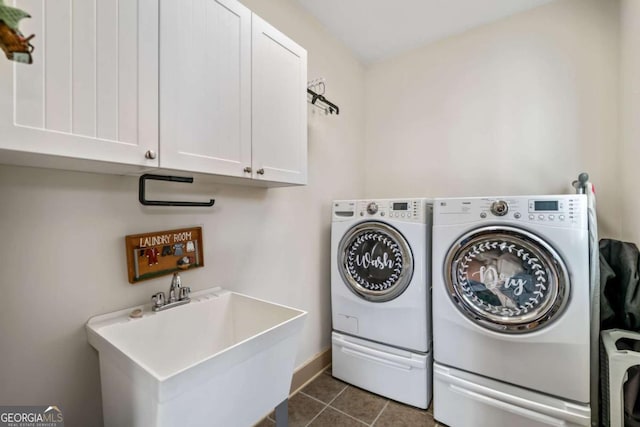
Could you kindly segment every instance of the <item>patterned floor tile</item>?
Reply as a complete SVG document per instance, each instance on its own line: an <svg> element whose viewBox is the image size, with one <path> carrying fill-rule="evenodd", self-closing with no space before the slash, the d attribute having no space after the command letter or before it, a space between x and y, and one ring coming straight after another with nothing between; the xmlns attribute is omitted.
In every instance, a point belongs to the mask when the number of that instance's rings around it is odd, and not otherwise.
<svg viewBox="0 0 640 427"><path fill-rule="evenodd" d="M330 407L328 407L308 426L313 427L362 427L368 425L340 412Z"/></svg>
<svg viewBox="0 0 640 427"><path fill-rule="evenodd" d="M416 408L401 404L396 402L390 401L380 416L373 425L376 427L434 427L436 423L433 418L432 414L425 410L420 410Z"/></svg>
<svg viewBox="0 0 640 427"><path fill-rule="evenodd" d="M288 403L288 427L304 427L318 414L322 411L326 405L301 393L297 393L290 397ZM275 420L274 412L269 413L269 420Z"/></svg>
<svg viewBox="0 0 640 427"><path fill-rule="evenodd" d="M380 413L388 400L349 385L346 390L341 393L331 404L331 406L368 424L372 423Z"/></svg>
<svg viewBox="0 0 640 427"><path fill-rule="evenodd" d="M332 400L342 391L348 386L341 381L323 373L304 388L303 387L302 392L326 403L328 403Z"/></svg>

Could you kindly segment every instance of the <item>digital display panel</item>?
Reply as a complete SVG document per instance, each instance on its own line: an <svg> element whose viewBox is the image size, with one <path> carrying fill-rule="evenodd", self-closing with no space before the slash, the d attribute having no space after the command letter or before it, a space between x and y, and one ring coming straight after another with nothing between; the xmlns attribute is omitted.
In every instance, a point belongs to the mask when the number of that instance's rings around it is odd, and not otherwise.
<svg viewBox="0 0 640 427"><path fill-rule="evenodd" d="M393 210L408 210L408 203L404 202L405 203L393 203Z"/></svg>
<svg viewBox="0 0 640 427"><path fill-rule="evenodd" d="M535 201L534 204L534 210L537 211L558 211L558 201Z"/></svg>

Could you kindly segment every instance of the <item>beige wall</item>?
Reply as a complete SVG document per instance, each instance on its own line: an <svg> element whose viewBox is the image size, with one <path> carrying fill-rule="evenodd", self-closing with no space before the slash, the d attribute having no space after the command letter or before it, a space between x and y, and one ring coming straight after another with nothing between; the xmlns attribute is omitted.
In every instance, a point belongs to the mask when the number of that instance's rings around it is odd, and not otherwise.
<svg viewBox="0 0 640 427"><path fill-rule="evenodd" d="M440 196L563 193L572 189L569 184L582 171L588 171L598 191L601 235L615 237L620 235L618 145L619 6L617 1L589 0L562 0L421 48L396 58L375 64L366 72L366 130L367 150L365 176L367 197L422 195Z"/></svg>
<svg viewBox="0 0 640 427"><path fill-rule="evenodd" d="M342 107L340 116L327 116L309 108L309 186L293 188L259 189L225 185L183 184L152 185L153 197L167 196L161 189L170 188L170 193L186 190L193 199L217 198L215 207L208 209L142 207L137 200L137 178L4 166L0 166L0 257L3 261L0 273L0 404L61 405L69 426L101 426L102 420L98 355L87 343L84 325L89 317L149 301L152 292L169 289L169 277L130 286L127 281L124 235L195 225L203 225L206 268L183 273L183 283L196 290L218 285L309 311L297 360L299 366L329 345L330 323L329 241L331 199L361 196L364 191L362 160L364 125L364 76L361 64L291 0L264 1L246 3L309 51L309 79L327 78L327 97ZM0 59L0 75L9 62Z"/></svg>
<svg viewBox="0 0 640 427"><path fill-rule="evenodd" d="M622 165L622 171L620 185L624 196L621 204L623 212L622 221L622 239L640 245L640 199L638 195L638 184L640 180L640 41L640 1L634 0L621 0L621 119L620 126L622 145L621 155Z"/></svg>
<svg viewBox="0 0 640 427"><path fill-rule="evenodd" d="M328 97L342 108L340 116L328 116L309 108L309 186L296 188L260 189L197 182L187 190L195 198L216 197L214 209L144 208L137 201L137 178L0 166L0 258L4 261L0 281L0 404L58 404L64 409L68 425L97 426L102 425L97 354L87 343L83 325L90 316L146 302L152 293L168 288L168 277L133 286L127 284L123 235L194 225L203 225L207 267L183 275L183 282L196 290L218 285L310 311L297 361L298 366L329 345L330 319L329 290L329 255L330 200L340 198L404 196L547 193L564 192L579 171L589 171L599 191L601 234L615 237L620 235L619 182L628 182L625 193L632 191L637 147L630 142L639 138L637 123L624 122L623 170L618 169L619 10L617 1L564 0L469 32L372 66L367 71L292 0L244 0L245 4L309 50L309 79L327 78ZM623 19L623 58L634 58L635 69L623 60L623 71L637 70L638 53L629 47L632 40L638 45L638 1L622 0L623 10L633 11L635 18ZM631 202L621 231L640 240ZM639 115L637 84L634 97L625 97L622 104L627 118ZM170 194L185 188L175 183ZM0 71L9 64L0 60Z"/></svg>

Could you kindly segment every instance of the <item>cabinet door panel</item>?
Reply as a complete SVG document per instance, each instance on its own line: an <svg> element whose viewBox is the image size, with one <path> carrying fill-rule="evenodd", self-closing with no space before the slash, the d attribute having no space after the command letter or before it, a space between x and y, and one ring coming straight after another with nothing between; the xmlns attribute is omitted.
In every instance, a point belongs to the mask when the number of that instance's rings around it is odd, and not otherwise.
<svg viewBox="0 0 640 427"><path fill-rule="evenodd" d="M96 110L97 130L97 137L116 141L118 130L118 79L119 75L118 52L119 43L118 26L118 0L96 0L97 14L100 18L96 24L96 48L97 63L96 76L97 96L101 104Z"/></svg>
<svg viewBox="0 0 640 427"><path fill-rule="evenodd" d="M164 168L177 169L234 176L245 176L244 168L251 165L250 83L251 12L242 5L234 1L218 0L163 0L161 17L160 108L160 166Z"/></svg>
<svg viewBox="0 0 640 427"><path fill-rule="evenodd" d="M15 67L21 72L15 73L15 87L16 93L22 96L15 96L15 108L11 108L11 99L8 95L13 93L14 89L10 83L12 64L5 61L4 57L0 57L0 83L1 87L0 94L2 105L8 107L0 118L0 122L9 125L13 125L12 120L14 113L16 123L26 127L44 128L44 51L35 39L31 42L36 44L36 49L32 52L33 64L29 65L16 64ZM22 0L15 5L31 13L32 19L22 19L20 26L23 34L27 35L34 34L41 36L45 33L44 28L44 2L40 0ZM1 141L0 145L4 145Z"/></svg>
<svg viewBox="0 0 640 427"><path fill-rule="evenodd" d="M147 166L157 166L157 160L147 160L144 155L147 150L158 150L158 103L157 98L158 60L158 0L15 0L15 6L28 12L33 16L21 21L20 28L25 35L34 34L34 63L29 65L0 61L0 134L7 137L0 139L0 149Z"/></svg>
<svg viewBox="0 0 640 427"><path fill-rule="evenodd" d="M117 122L118 140L124 142L135 143L139 140L137 132L138 126L137 104L136 100L138 95L138 55L137 36L138 9L135 1L118 1L118 8L118 86L118 98L117 108L118 118Z"/></svg>
<svg viewBox="0 0 640 427"><path fill-rule="evenodd" d="M72 36L72 41L75 51L72 60L72 97L71 102L74 107L72 113L73 134L92 137L96 136L96 32L94 28L94 19L89 19L96 14L96 4L92 1L74 1L72 12L73 19Z"/></svg>
<svg viewBox="0 0 640 427"><path fill-rule="evenodd" d="M137 54L138 60L137 64L138 68L138 137L141 145L148 141L153 144L157 151L159 143L159 4L158 0L138 0L138 36L137 43L138 49ZM159 160L153 160L157 166Z"/></svg>
<svg viewBox="0 0 640 427"><path fill-rule="evenodd" d="M306 101L307 55L306 51L256 15L253 15L253 85L252 104L253 162L254 178L272 181L305 184L307 180L307 114Z"/></svg>
<svg viewBox="0 0 640 427"><path fill-rule="evenodd" d="M45 65L44 82L45 92L44 96L45 102L45 128L54 131L67 132L71 131L71 44L71 3L67 0L48 0L44 2L45 31L44 35L45 41L44 45Z"/></svg>

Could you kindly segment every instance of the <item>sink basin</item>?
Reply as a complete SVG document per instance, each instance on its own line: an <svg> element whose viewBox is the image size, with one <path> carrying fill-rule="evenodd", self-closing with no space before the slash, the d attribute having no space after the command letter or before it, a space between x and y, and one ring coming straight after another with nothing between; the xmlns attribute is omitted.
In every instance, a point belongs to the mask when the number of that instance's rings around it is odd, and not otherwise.
<svg viewBox="0 0 640 427"><path fill-rule="evenodd" d="M218 288L192 293L192 303L159 312L152 312L149 304L91 318L86 325L89 342L99 353L104 425L111 426L251 426L288 397L299 337L307 313L299 310ZM143 317L133 318L128 315L135 309L143 309Z"/></svg>

